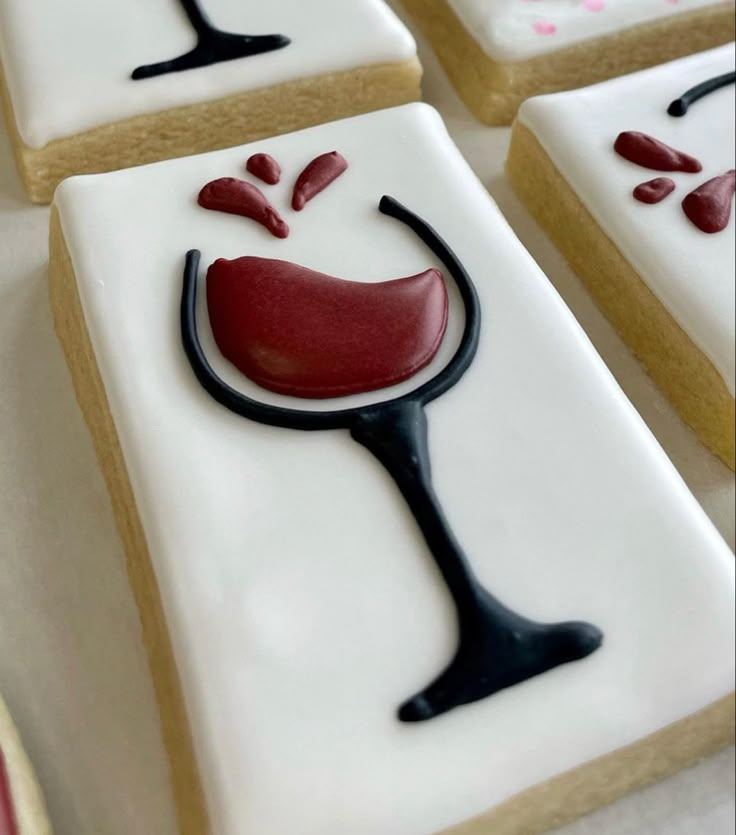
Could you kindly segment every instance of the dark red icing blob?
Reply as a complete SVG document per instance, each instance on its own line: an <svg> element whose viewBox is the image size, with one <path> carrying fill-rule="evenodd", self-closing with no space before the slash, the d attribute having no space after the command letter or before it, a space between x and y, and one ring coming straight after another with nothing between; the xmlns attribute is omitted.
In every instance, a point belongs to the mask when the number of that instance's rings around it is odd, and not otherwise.
<svg viewBox="0 0 736 835"><path fill-rule="evenodd" d="M334 151L322 155L313 160L304 170L299 177L295 186L292 202L292 208L296 211L301 211L309 201L321 192L343 173L348 167L348 163L339 152Z"/></svg>
<svg viewBox="0 0 736 835"><path fill-rule="evenodd" d="M252 156L248 159L246 167L248 172L269 185L277 185L280 181L282 172L279 163L270 155L264 153L260 153Z"/></svg>
<svg viewBox="0 0 736 835"><path fill-rule="evenodd" d="M634 190L633 195L638 201L648 204L656 204L662 201L675 190L676 185L672 179L664 177L660 177L640 184Z"/></svg>
<svg viewBox="0 0 736 835"><path fill-rule="evenodd" d="M10 790L10 783L2 750L0 748L0 835L19 835Z"/></svg>
<svg viewBox="0 0 736 835"><path fill-rule="evenodd" d="M727 228L730 219L734 194L736 190L736 170L731 170L726 173L708 181L686 196L682 204L684 212L694 225L704 232L711 234L723 231Z"/></svg>
<svg viewBox="0 0 736 835"><path fill-rule="evenodd" d="M233 178L221 178L207 184L200 192L198 202L204 208L239 215L253 220L264 226L277 238L288 238L289 228L259 188L245 181Z"/></svg>
<svg viewBox="0 0 736 835"><path fill-rule="evenodd" d="M329 398L375 390L406 380L430 363L441 345L447 324L448 302L442 274L434 268L411 277L379 283L362 283L338 279L285 261L248 257L231 261L220 259L209 268L207 279L207 300L213 332L221 353L252 381L274 392L306 398Z"/></svg>
<svg viewBox="0 0 736 835"><path fill-rule="evenodd" d="M679 151L644 133L630 131L619 134L614 146L616 152L621 156L631 162L646 168L657 171L671 172L680 171L690 173L699 173L702 169L702 165L697 159Z"/></svg>

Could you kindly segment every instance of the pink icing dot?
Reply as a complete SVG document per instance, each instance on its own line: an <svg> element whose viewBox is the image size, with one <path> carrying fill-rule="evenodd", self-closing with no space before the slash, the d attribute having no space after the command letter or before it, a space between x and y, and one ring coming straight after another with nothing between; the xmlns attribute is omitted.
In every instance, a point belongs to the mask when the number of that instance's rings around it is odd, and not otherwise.
<svg viewBox="0 0 736 835"><path fill-rule="evenodd" d="M550 35L555 34L557 30L557 26L551 21L547 20L539 20L534 23L534 28L537 33L541 35Z"/></svg>
<svg viewBox="0 0 736 835"><path fill-rule="evenodd" d="M603 11L605 8L605 0L584 0L583 5L587 10L595 12Z"/></svg>

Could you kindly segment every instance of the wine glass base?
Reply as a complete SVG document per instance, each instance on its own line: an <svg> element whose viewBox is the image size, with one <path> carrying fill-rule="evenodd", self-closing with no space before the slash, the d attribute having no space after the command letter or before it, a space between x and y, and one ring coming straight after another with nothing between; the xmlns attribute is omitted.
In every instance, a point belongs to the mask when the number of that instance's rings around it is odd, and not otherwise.
<svg viewBox="0 0 736 835"><path fill-rule="evenodd" d="M195 48L189 52L174 59L153 64L140 66L132 74L132 80L142 80L166 74L199 68L255 55L284 48L290 44L290 39L281 35L273 35L253 36L232 34L213 29L201 38Z"/></svg>
<svg viewBox="0 0 736 835"><path fill-rule="evenodd" d="M399 720L406 723L416 723L430 720L459 707L477 702L563 665L584 659L599 649L603 641L603 634L598 628L588 623L574 622L546 625L531 622L509 612L507 624L499 625L497 605L494 601L487 618L483 617L463 635L460 647L452 663L432 684L403 704L398 713Z"/></svg>

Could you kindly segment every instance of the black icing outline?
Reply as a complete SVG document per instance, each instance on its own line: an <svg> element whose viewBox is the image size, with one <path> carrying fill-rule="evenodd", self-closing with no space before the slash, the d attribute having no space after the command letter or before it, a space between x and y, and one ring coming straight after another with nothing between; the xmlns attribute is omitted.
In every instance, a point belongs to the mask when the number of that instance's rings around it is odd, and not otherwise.
<svg viewBox="0 0 736 835"><path fill-rule="evenodd" d="M270 426L309 431L344 429L381 462L398 487L415 517L454 603L460 640L454 659L438 679L399 708L399 718L406 723L428 720L460 706L475 702L555 668L587 657L601 647L603 636L599 628L580 621L548 625L531 621L505 607L483 587L451 528L432 484L425 405L455 386L473 362L480 339L481 309L475 286L458 258L434 229L391 197L383 196L379 211L406 224L441 260L457 284L465 310L465 326L460 345L447 366L431 380L406 395L379 403L336 411L312 412L266 405L240 394L217 376L206 358L197 332L196 305L200 252L193 250L187 253L181 305L181 332L185 352L200 383L217 402L239 415Z"/></svg>
<svg viewBox="0 0 736 835"><path fill-rule="evenodd" d="M259 36L241 35L225 32L215 28L200 6L198 0L179 0L184 11L197 36L197 44L193 50L174 59L137 67L132 74L132 80L143 80L170 73L189 70L260 54L280 49L289 45L291 41L288 37L281 35L263 35Z"/></svg>
<svg viewBox="0 0 736 835"><path fill-rule="evenodd" d="M678 118L685 116L688 112L692 104L704 97L720 89L736 82L736 72L731 72L712 78L699 84L687 91L681 96L670 104L667 111L669 115Z"/></svg>

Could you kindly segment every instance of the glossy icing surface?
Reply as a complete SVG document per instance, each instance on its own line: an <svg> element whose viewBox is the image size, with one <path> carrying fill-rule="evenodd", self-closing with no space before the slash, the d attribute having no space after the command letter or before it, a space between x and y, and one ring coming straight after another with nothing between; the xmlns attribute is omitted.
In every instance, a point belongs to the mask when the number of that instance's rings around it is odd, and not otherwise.
<svg viewBox="0 0 736 835"><path fill-rule="evenodd" d="M521 61L566 48L585 41L617 34L632 27L691 11L724 5L713 0L447 0L457 15L491 58L501 62Z"/></svg>
<svg viewBox="0 0 736 835"><path fill-rule="evenodd" d="M213 333L221 353L250 379L269 390L304 398L327 398L379 389L409 378L432 360L444 336L447 319L447 297L441 272L432 269L415 276L372 283L334 278L282 260L243 257L234 261L219 259L210 268L207 275L208 312Z"/></svg>
<svg viewBox="0 0 736 835"><path fill-rule="evenodd" d="M293 41L286 49L194 70L133 82L129 76L136 66L176 56L194 46L196 38L177 0L117 0L95 4L85 0L33 0L7 0L0 4L0 56L21 137L27 146L38 149L51 141L119 120L327 73L345 71L363 66L412 60L416 53L414 40L382 0L277 0L257 3L240 0L203 0L203 6L213 23L224 30L252 34L284 33Z"/></svg>
<svg viewBox="0 0 736 835"><path fill-rule="evenodd" d="M92 339L122 444L165 604L216 831L223 834L425 835L466 819L543 780L650 733L726 695L733 687L733 558L555 292L522 247L429 108L416 105L341 122L256 145L63 184L56 196ZM478 286L484 318L478 357L460 384L427 408L435 487L482 580L518 611L553 622L574 615L597 623L606 633L606 646L584 663L563 668L424 725L407 727L396 720L394 707L447 663L456 641L452 611L413 519L380 466L343 431L305 433L265 427L240 419L215 403L194 379L178 340L178 311L184 255L191 246L203 250L203 264L244 255L286 259L329 274L378 281L439 266L426 246L376 208L384 192L420 212L454 248ZM276 206L288 205L294 181L311 158L335 147L350 160L350 169L301 214L285 213L293 232L283 241L241 218L203 211L194 200L203 181L239 173L252 152L270 152L284 167L282 182L268 191ZM198 325L209 357L220 375L248 395L302 408L305 403L267 393L251 384L217 354L202 301ZM397 392L413 388L447 362L459 340L458 301L451 293L448 332L435 362ZM325 402L324 409L376 400L375 393Z"/></svg>
<svg viewBox="0 0 736 835"><path fill-rule="evenodd" d="M736 388L736 296L734 276L736 267L733 214L726 230L713 236L700 231L686 216L681 205L684 197L704 183L735 168L734 86L724 87L694 104L687 115L678 119L667 114L669 103L694 84L734 69L734 46L727 46L586 89L531 99L523 104L518 118L536 135L554 163L599 224L698 348L713 361L732 395ZM648 178L647 170L620 157L612 147L620 131L639 130L698 158L704 166L700 173L671 173L677 190L657 206L645 206L630 197L633 188Z"/></svg>

